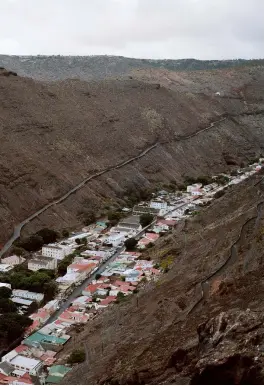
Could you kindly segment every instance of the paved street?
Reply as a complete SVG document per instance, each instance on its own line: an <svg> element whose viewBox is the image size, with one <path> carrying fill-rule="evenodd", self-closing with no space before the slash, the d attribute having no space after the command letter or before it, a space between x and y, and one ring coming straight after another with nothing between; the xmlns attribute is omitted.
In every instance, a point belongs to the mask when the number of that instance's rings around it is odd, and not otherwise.
<svg viewBox="0 0 264 386"><path fill-rule="evenodd" d="M92 283L93 280L95 280L96 275L101 273L106 269L107 265L111 262L117 257L126 249L122 246L122 247L118 248L115 254L112 256L105 262L100 266L98 270L77 287L76 287L72 293L67 299L61 306L59 310L54 313L44 325L54 322L59 316L61 314L66 310L77 297L81 296L82 292L88 285ZM157 222L157 218L153 222L139 232L134 236L137 239L152 226ZM171 213L172 212L176 209L180 208L185 205L185 203L175 208L174 209L167 212L166 215Z"/></svg>

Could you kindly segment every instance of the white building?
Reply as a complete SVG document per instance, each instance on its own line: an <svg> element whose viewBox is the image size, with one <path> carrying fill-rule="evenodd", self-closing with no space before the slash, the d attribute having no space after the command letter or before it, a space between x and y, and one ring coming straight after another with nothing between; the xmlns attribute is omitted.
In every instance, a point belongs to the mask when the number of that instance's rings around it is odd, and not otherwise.
<svg viewBox="0 0 264 386"><path fill-rule="evenodd" d="M87 250L81 253L82 256L95 256L102 257L103 260L106 259L111 256L111 252L110 251L94 250Z"/></svg>
<svg viewBox="0 0 264 386"><path fill-rule="evenodd" d="M73 250L72 246L70 245L65 245L51 244L47 244L49 245L44 245L42 248L42 255L46 257L50 257L54 259L61 260L67 255L69 255Z"/></svg>
<svg viewBox="0 0 264 386"><path fill-rule="evenodd" d="M9 271L13 269L13 266L12 266L8 264L0 264L0 272L3 273L9 272Z"/></svg>
<svg viewBox="0 0 264 386"><path fill-rule="evenodd" d="M187 193L193 193L191 192L196 191L200 189L201 187L202 189L202 184L200 183L197 183L187 186Z"/></svg>
<svg viewBox="0 0 264 386"><path fill-rule="evenodd" d="M5 264L7 264L13 266L20 264L22 264L25 260L26 259L20 256L14 255L4 258L2 258L1 262Z"/></svg>
<svg viewBox="0 0 264 386"><path fill-rule="evenodd" d="M161 200L152 200L150 203L150 208L159 209L159 210L163 209L161 210L166 210L168 205L166 204L168 203Z"/></svg>
<svg viewBox="0 0 264 386"><path fill-rule="evenodd" d="M116 232L118 233L113 233L109 235L107 239L105 240L105 244L108 244L114 246L112 247L116 247L118 246L124 242L127 236L127 233L121 233Z"/></svg>
<svg viewBox="0 0 264 386"><path fill-rule="evenodd" d="M194 190L191 192L192 196L202 196L203 194L204 193L200 190Z"/></svg>
<svg viewBox="0 0 264 386"><path fill-rule="evenodd" d="M20 355L16 355L16 356L9 361L9 362L15 369L20 370L27 372L31 375L36 376L38 375L43 365L41 361L36 359L28 358L24 356Z"/></svg>
<svg viewBox="0 0 264 386"><path fill-rule="evenodd" d="M28 269L32 271L37 271L41 269L54 270L57 268L57 259L55 258L48 257L42 256L40 256L28 261Z"/></svg>
<svg viewBox="0 0 264 386"><path fill-rule="evenodd" d="M95 236L90 232L83 232L85 233L81 233L75 234L75 235L68 238L68 241L72 242L73 241L74 241L79 238L80 239L85 238L90 239L90 238Z"/></svg>
<svg viewBox="0 0 264 386"><path fill-rule="evenodd" d="M26 290L14 289L13 288L12 295L12 296L17 297L34 301L41 302L44 298L44 294L40 293L32 292Z"/></svg>
<svg viewBox="0 0 264 386"><path fill-rule="evenodd" d="M29 307L33 302L33 300L30 300L22 298L16 297L12 297L11 299L14 304L15 302L18 306L22 306Z"/></svg>
<svg viewBox="0 0 264 386"><path fill-rule="evenodd" d="M5 287L11 289L11 284L7 283L0 283L0 288L3 287Z"/></svg>

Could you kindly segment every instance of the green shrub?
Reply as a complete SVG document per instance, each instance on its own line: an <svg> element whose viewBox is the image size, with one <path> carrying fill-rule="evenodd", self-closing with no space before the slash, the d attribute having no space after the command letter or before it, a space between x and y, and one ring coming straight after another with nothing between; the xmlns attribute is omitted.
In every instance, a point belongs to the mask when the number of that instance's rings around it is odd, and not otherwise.
<svg viewBox="0 0 264 386"><path fill-rule="evenodd" d="M72 365L77 363L81 363L85 361L86 357L85 352L83 349L75 349L70 355L67 361L68 363Z"/></svg>

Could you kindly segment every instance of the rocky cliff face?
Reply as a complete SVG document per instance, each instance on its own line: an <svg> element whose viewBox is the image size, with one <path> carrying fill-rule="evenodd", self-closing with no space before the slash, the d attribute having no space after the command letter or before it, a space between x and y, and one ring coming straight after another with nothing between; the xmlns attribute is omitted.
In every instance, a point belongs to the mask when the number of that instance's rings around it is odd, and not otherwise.
<svg viewBox="0 0 264 386"><path fill-rule="evenodd" d="M1 224L0 241L5 241L12 230L13 226L46 204L61 196L92 173L106 169L139 154L152 145L157 145L143 157L93 180L61 204L47 211L25 228L26 233L46 225L59 228L81 225L84 219L92 210L96 212L113 201L121 200L128 190L148 187L172 181L181 182L186 174L196 176L224 171L229 167L227 159L231 155L237 164L263 152L263 97L264 73L262 68L247 70L217 71L205 74L182 74L183 87L177 87L177 82L171 85L163 84L163 73L145 81L139 79L93 82L68 81L48 84L13 76L0 76L0 124L1 144L0 167L0 220ZM214 94L220 84L222 96Z"/></svg>
<svg viewBox="0 0 264 386"><path fill-rule="evenodd" d="M170 235L161 239L157 245L147 253L158 261L171 260L171 270L157 281L147 286L122 304L115 304L91 323L68 344L62 354L64 358L76 346L83 345L87 354L87 362L77 366L64 381L69 384L249 384L262 383L264 379L263 342L263 299L264 289L262 277L263 263L264 190L263 177L259 175L242 184L230 188L225 195L200 212L198 216L178 225L177 229ZM207 279L207 292L201 293L201 283Z"/></svg>

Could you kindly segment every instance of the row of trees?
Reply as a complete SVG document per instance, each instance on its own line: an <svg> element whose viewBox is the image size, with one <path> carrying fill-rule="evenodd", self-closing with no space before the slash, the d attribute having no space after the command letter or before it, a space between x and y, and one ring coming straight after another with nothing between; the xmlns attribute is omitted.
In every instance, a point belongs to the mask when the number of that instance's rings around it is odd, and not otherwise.
<svg viewBox="0 0 264 386"><path fill-rule="evenodd" d="M29 270L22 265L20 265L15 267L13 271L0 275L0 280L3 282L10 283L13 289L22 289L31 291L35 292L44 293L45 297L47 301L51 299L55 296L57 289L56 283L54 279L55 275L53 271L45 270L41 270L34 272Z"/></svg>
<svg viewBox="0 0 264 386"><path fill-rule="evenodd" d="M26 316L22 316L17 313L17 308L16 304L12 302L10 298L12 293L11 289L5 287L1 287L0 290L0 338L1 344L4 348L16 339L21 336L27 327L31 325L32 322L33 321Z"/></svg>
<svg viewBox="0 0 264 386"><path fill-rule="evenodd" d="M38 250L45 244L56 242L59 236L57 232L53 230L47 228L43 228L43 229L28 237L18 239L15 243L15 247L20 248L21 255L23 250L30 252L33 252ZM17 253L19 252L17 249Z"/></svg>

